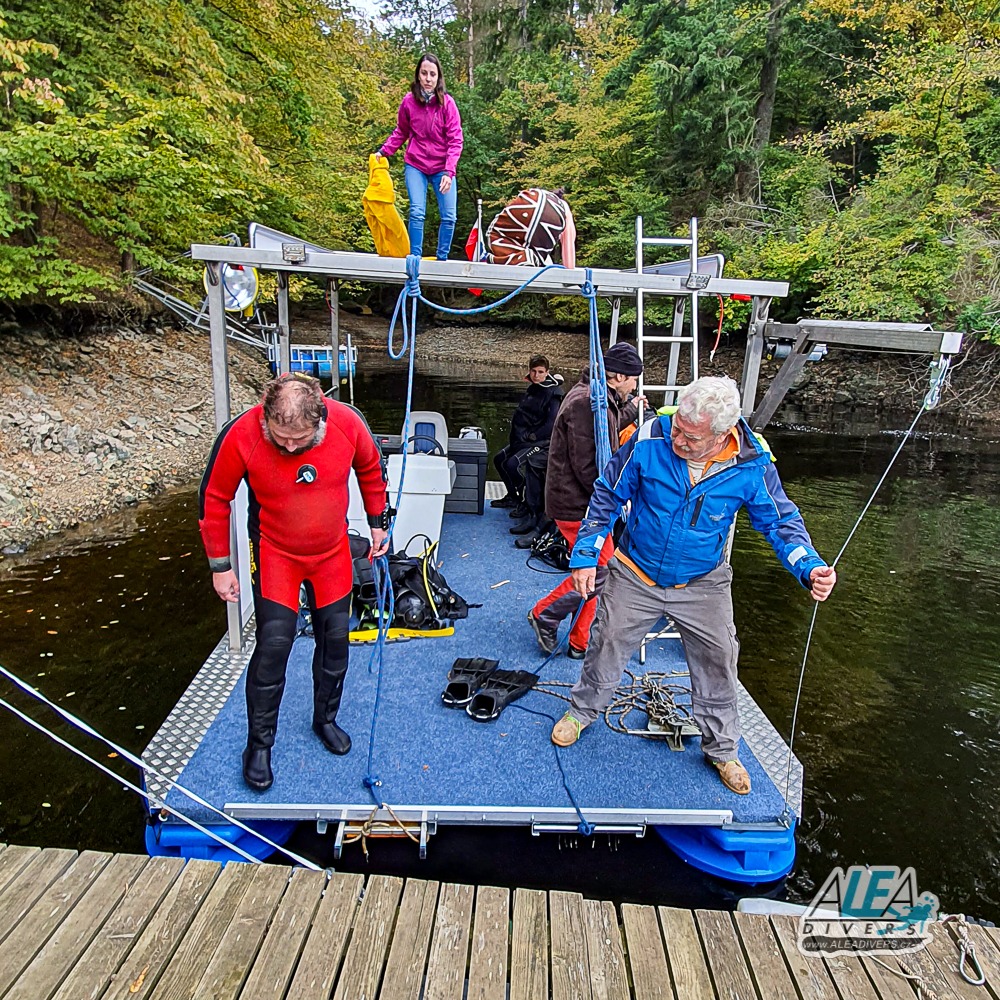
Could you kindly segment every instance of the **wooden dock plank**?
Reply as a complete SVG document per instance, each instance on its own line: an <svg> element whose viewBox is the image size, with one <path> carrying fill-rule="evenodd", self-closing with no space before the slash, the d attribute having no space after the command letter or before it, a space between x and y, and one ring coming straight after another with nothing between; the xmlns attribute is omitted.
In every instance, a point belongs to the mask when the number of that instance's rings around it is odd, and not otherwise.
<svg viewBox="0 0 1000 1000"><path fill-rule="evenodd" d="M587 948L591 977L591 992L593 1000L629 1000L628 980L620 927L614 905L610 902L584 899L583 908Z"/></svg>
<svg viewBox="0 0 1000 1000"><path fill-rule="evenodd" d="M326 872L294 867L289 884L283 895L247 981L239 995L241 1000L273 1000L284 996L287 989L314 916L327 885Z"/></svg>
<svg viewBox="0 0 1000 1000"><path fill-rule="evenodd" d="M428 960L424 1000L463 1000L469 945L469 932L472 918L474 889L470 886L447 883L441 886L437 915Z"/></svg>
<svg viewBox="0 0 1000 1000"><path fill-rule="evenodd" d="M991 988L996 995L1000 995L1000 941L989 936L987 929L978 925L970 924L966 927L970 940L975 948L977 958Z"/></svg>
<svg viewBox="0 0 1000 1000"><path fill-rule="evenodd" d="M173 955L149 994L155 1000L191 1000L198 995L197 988L254 877L257 866L249 864L229 864L223 868ZM135 995L142 995L141 991L135 991Z"/></svg>
<svg viewBox="0 0 1000 1000"><path fill-rule="evenodd" d="M549 990L547 896L544 891L518 888L514 893L510 970L510 1000L548 1000Z"/></svg>
<svg viewBox="0 0 1000 1000"><path fill-rule="evenodd" d="M243 864L232 864L221 868L206 893L193 893L197 896L193 917L184 922L184 912L179 913L181 928L166 927L161 929L166 939L162 965L140 966L131 982L115 983L115 996L141 1000L151 996L159 1000L190 1000L251 880L254 866Z"/></svg>
<svg viewBox="0 0 1000 1000"><path fill-rule="evenodd" d="M8 990L83 896L95 883L101 872L112 859L112 854L88 851L79 855L72 865L42 893L31 908L17 923L0 946L0 995Z"/></svg>
<svg viewBox="0 0 1000 1000"><path fill-rule="evenodd" d="M422 989L439 890L439 882L408 879L405 886L380 992L380 996L388 1000L418 1000Z"/></svg>
<svg viewBox="0 0 1000 1000"><path fill-rule="evenodd" d="M509 923L509 889L489 886L477 888L469 964L467 1000L505 1000L507 991Z"/></svg>
<svg viewBox="0 0 1000 1000"><path fill-rule="evenodd" d="M6 846L0 854L0 895L5 890L8 884L13 881L26 865L40 853L41 849L36 847Z"/></svg>
<svg viewBox="0 0 1000 1000"><path fill-rule="evenodd" d="M670 907L659 907L658 911L662 928L668 964L678 997L688 1000L714 1000L715 995L692 912Z"/></svg>
<svg viewBox="0 0 1000 1000"><path fill-rule="evenodd" d="M928 951L924 950L903 955L894 956L899 964L900 968L909 973L919 975L923 982L924 995L929 994L937 1000L957 1000L958 994L951 987L942 971Z"/></svg>
<svg viewBox="0 0 1000 1000"><path fill-rule="evenodd" d="M56 991L53 1000L95 1000L104 992L128 951L156 912L166 894L184 867L184 861L179 858L158 857L150 859L137 877L127 888L125 896L97 933L84 954Z"/></svg>
<svg viewBox="0 0 1000 1000"><path fill-rule="evenodd" d="M591 976L586 944L585 922L582 896L577 893L553 891L549 894L551 940L551 1000L591 1000Z"/></svg>
<svg viewBox="0 0 1000 1000"><path fill-rule="evenodd" d="M861 963L875 988L880 1000L915 1000L915 993L902 973L897 962L888 954L878 956L867 956L860 959Z"/></svg>
<svg viewBox="0 0 1000 1000"><path fill-rule="evenodd" d="M813 1000L838 1000L838 994L822 958L804 955L799 951L797 941L798 922L796 917L780 915L771 916L771 923L794 981L803 996Z"/></svg>
<svg viewBox="0 0 1000 1000"><path fill-rule="evenodd" d="M252 879L235 912L228 922L223 935L200 981L193 991L192 997L209 997L213 1000L235 1000L254 962L266 931L277 906L290 881L291 869L285 866L269 865L252 866Z"/></svg>
<svg viewBox="0 0 1000 1000"><path fill-rule="evenodd" d="M770 1000L798 1000L798 993L793 984L783 957L783 952L775 938L771 925L764 914L733 912L733 920L746 953L751 974L762 997L766 996Z"/></svg>
<svg viewBox="0 0 1000 1000"><path fill-rule="evenodd" d="M621 908L622 921L626 940L628 962L636 1000L658 1000L677 997L672 986L657 915L654 907L631 904L623 904Z"/></svg>
<svg viewBox="0 0 1000 1000"><path fill-rule="evenodd" d="M957 996L971 1000L981 1000L983 993L983 987L974 986L966 982L958 972L958 965L960 957L957 926L947 924L931 923L927 926L932 937L925 951L936 964L943 978L950 986ZM954 938L949 932L950 926L956 930Z"/></svg>
<svg viewBox="0 0 1000 1000"><path fill-rule="evenodd" d="M698 927L717 995L728 1000L758 1000L758 995L746 963L731 914L725 911L698 909L695 913L695 921Z"/></svg>
<svg viewBox="0 0 1000 1000"><path fill-rule="evenodd" d="M395 922L397 909L404 881L397 877L371 875L368 880L364 896L356 918L353 932L334 995L334 1000L370 1000L377 994Z"/></svg>
<svg viewBox="0 0 1000 1000"><path fill-rule="evenodd" d="M223 869L218 863L200 860L188 861L159 908L112 979L103 1000L145 1000L168 964Z"/></svg>
<svg viewBox="0 0 1000 1000"><path fill-rule="evenodd" d="M848 997L852 1000L880 1000L877 990L869 978L859 958L855 956L833 956L825 959L827 969L837 989L842 997Z"/></svg>
<svg viewBox="0 0 1000 1000"><path fill-rule="evenodd" d="M130 885L140 874L149 859L128 855L114 855L102 869L81 899L74 906L68 899L64 904L69 908L62 922L20 975L6 996L7 1000L48 1000L75 965L110 915L128 891ZM45 896L34 909L45 901Z"/></svg>
<svg viewBox="0 0 1000 1000"><path fill-rule="evenodd" d="M60 877L78 857L77 851L48 849L37 853L8 884L0 896L0 941L4 940L19 923L50 884Z"/></svg>
<svg viewBox="0 0 1000 1000"><path fill-rule="evenodd" d="M287 1000L307 1000L318 997L328 998L338 974L349 934L356 918L364 883L363 875L334 873L331 877L312 923L287 996Z"/></svg>

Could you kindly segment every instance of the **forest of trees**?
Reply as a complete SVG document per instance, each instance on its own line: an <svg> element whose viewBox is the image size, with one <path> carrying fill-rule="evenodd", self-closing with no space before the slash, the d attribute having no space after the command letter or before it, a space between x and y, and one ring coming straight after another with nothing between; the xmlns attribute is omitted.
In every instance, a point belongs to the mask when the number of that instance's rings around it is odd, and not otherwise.
<svg viewBox="0 0 1000 1000"><path fill-rule="evenodd" d="M481 197L487 219L522 185L564 186L577 218L582 264L630 267L637 213L657 236L683 232L691 215L700 216L703 249L726 253L730 275L789 280L792 294L772 314L932 322L1000 340L1000 0L589 0L388 0L375 20L335 0L97 0L13 0L0 15L0 300L5 306L106 304L126 295L128 271L141 266L181 281L197 277L181 255L192 242L212 242L254 220L334 248L373 249L359 201L367 180L367 157L388 135L420 50L436 51L464 119L466 145L459 169L458 253Z"/></svg>

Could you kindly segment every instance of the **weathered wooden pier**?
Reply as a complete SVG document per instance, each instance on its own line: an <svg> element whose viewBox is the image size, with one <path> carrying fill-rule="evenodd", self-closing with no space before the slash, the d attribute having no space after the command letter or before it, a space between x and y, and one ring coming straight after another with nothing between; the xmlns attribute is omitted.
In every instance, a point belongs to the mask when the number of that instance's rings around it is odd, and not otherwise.
<svg viewBox="0 0 1000 1000"><path fill-rule="evenodd" d="M956 925L936 925L932 943L922 952L899 959L806 958L797 951L795 918L610 903L566 892L467 886L385 876L329 873L271 865L251 865L9 846L0 848L0 995L6 1000L193 1000L279 1000L287 998L470 1000L615 1000L629 998L760 1000L915 1000L918 977L926 998L985 1000L1000 996L1000 931L968 926L988 984L972 987L959 977Z"/></svg>

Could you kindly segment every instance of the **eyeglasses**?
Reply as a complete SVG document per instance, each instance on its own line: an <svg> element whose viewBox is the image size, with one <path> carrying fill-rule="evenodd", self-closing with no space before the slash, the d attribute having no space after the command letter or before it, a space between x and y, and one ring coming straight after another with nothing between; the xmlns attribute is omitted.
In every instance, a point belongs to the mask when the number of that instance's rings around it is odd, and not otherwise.
<svg viewBox="0 0 1000 1000"><path fill-rule="evenodd" d="M291 371L278 376L277 381L286 381L294 379L309 383L317 381L314 377L298 371Z"/></svg>

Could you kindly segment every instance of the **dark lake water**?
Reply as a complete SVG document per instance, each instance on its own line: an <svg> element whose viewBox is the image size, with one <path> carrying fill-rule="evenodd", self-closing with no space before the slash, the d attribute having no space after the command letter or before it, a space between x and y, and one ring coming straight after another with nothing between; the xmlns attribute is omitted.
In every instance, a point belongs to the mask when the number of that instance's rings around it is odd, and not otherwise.
<svg viewBox="0 0 1000 1000"><path fill-rule="evenodd" d="M1000 445L951 434L912 438L839 565L840 584L833 599L820 608L807 668L795 748L805 767L805 797L797 863L783 890L794 900L806 900L836 865L875 863L915 867L920 887L938 894L943 910L1000 920L1000 784L991 776L1000 744L1000 574L998 570ZM0 662L134 752L141 751L224 632L223 610L211 591L197 533L195 485L0 563ZM0 842L143 852L143 811L135 795L1 711L0 742L4 760L0 790ZM789 493L802 508L817 547L831 559L841 546L900 440L885 427L906 428L913 414L862 421L846 413L808 417L825 431L771 427L767 433ZM734 598L742 646L740 677L786 738L812 605L759 537L743 523L734 552ZM652 834L643 842L594 845L616 859L606 874L583 889L612 898L650 897L631 886L657 865L656 900L685 906L724 905L733 894L664 857L667 852ZM443 411L451 428L479 424L498 448L522 387L508 371L492 383L473 382L456 367L422 375L413 406ZM506 865L504 851L520 851L519 843L477 845L475 838L447 851L450 834L438 834L423 868L404 845L374 844L369 869L469 881ZM398 369L369 371L357 381L357 400L375 430L396 431L401 423L404 387ZM554 882L560 869L579 868L580 849L554 840L537 849ZM4 682L0 694L67 736L70 730ZM101 745L76 735L72 741L134 781L135 775ZM788 408L778 416L795 425L807 420ZM365 869L359 852L340 867Z"/></svg>

